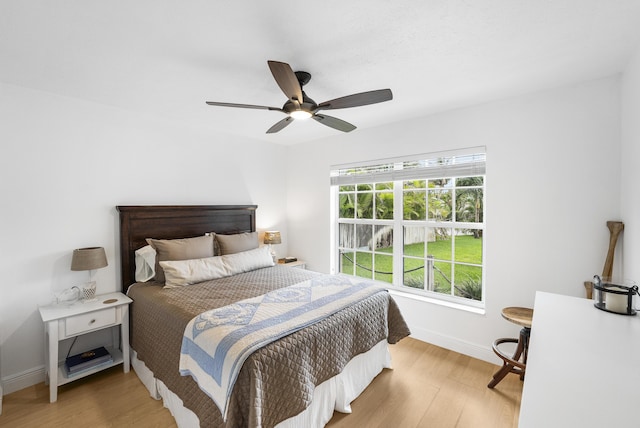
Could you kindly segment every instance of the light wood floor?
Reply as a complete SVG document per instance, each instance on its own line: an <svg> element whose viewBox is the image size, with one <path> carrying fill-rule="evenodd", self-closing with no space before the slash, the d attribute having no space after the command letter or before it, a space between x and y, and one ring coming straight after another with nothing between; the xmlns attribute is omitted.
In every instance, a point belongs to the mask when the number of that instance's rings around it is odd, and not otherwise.
<svg viewBox="0 0 640 428"><path fill-rule="evenodd" d="M336 413L328 426L334 428L373 427L390 427L399 428L430 427L434 428L465 427L482 428L517 427L522 386L518 376L510 374L492 391L486 387L497 366L409 338L391 347L394 369L383 371L352 405L353 413L348 415ZM161 402L150 398L147 391L133 372L126 374L117 366L97 374L60 387L57 402L53 404L48 403L48 389L44 383L4 396L0 427L142 427L176 427L175 423L168 410L163 407Z"/></svg>
<svg viewBox="0 0 640 428"><path fill-rule="evenodd" d="M509 374L493 389L486 388L498 366L407 337L391 347L393 370L384 370L352 404L352 414L335 413L327 427L336 428L358 427L377 428L410 428L419 427L442 428L506 428L517 427L523 383L516 374Z"/></svg>

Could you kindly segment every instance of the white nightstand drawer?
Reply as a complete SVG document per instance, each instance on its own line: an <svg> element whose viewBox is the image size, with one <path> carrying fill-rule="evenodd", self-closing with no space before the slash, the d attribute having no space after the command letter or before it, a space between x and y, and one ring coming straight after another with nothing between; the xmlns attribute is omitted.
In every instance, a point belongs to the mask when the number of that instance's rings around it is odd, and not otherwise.
<svg viewBox="0 0 640 428"><path fill-rule="evenodd" d="M116 323L116 308L114 307L102 310L78 315L70 317L64 320L66 336L76 335L85 332L111 325Z"/></svg>

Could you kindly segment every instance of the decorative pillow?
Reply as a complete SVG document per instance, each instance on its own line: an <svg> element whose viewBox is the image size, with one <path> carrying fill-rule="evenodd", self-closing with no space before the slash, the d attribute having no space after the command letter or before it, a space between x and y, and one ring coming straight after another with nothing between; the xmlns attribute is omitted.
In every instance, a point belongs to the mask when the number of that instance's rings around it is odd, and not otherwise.
<svg viewBox="0 0 640 428"><path fill-rule="evenodd" d="M154 278L155 274L156 252L150 244L135 251L135 278L136 282L146 282Z"/></svg>
<svg viewBox="0 0 640 428"><path fill-rule="evenodd" d="M159 262L170 260L185 260L205 258L213 256L213 236L202 236L198 237L167 240L147 239L147 241L155 250L157 254L156 258L155 273L155 281L164 282L165 278L163 270Z"/></svg>
<svg viewBox="0 0 640 428"><path fill-rule="evenodd" d="M274 262L267 246L257 249L228 255L211 257L191 260L171 261L161 261L160 264L164 271L166 279L164 288L172 288L189 285L208 280L225 277L261 268L273 266Z"/></svg>
<svg viewBox="0 0 640 428"><path fill-rule="evenodd" d="M221 255L221 252L219 243L217 239L216 240L216 236L215 232L209 232L204 234L207 236L211 236L213 237L214 249L214 256L218 256Z"/></svg>
<svg viewBox="0 0 640 428"><path fill-rule="evenodd" d="M245 233L226 235L215 234L215 238L219 244L221 256L222 255L232 254L259 248L258 232L245 232Z"/></svg>
<svg viewBox="0 0 640 428"><path fill-rule="evenodd" d="M228 269L229 275L233 275L258 269L266 267L274 266L274 261L268 246L265 246L251 250L222 256L221 257Z"/></svg>
<svg viewBox="0 0 640 428"><path fill-rule="evenodd" d="M165 283L164 288L174 288L193 284L211 279L221 278L228 275L227 270L223 263L222 256L215 256L206 258L177 261L163 261L159 263L163 269L165 276Z"/></svg>

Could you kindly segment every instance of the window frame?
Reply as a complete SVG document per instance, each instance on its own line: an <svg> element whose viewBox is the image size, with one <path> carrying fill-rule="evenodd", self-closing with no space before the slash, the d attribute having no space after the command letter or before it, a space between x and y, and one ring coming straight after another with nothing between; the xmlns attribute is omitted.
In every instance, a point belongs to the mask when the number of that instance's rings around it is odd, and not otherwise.
<svg viewBox="0 0 640 428"><path fill-rule="evenodd" d="M336 273L341 270L340 223L359 224L393 226L393 252L392 283L383 282L390 289L474 309L484 309L486 296L486 241L484 232L486 227L486 151L483 146L459 151L444 152L345 165L331 166L332 178L330 188L331 200L332 238L331 272ZM452 241L451 258L452 272L456 265L468 265L481 267L482 299L476 300L455 295L453 288L450 294L411 287L404 284L405 236L404 227L441 228L452 230ZM429 215L423 220L404 220L404 180L427 180L425 190L428 194L428 179L437 179L448 178L454 180L451 188L452 196L453 215L451 221L439 221L429 220ZM372 219L357 219L357 205L354 211L354 218L346 219L340 217L340 186L354 184L353 194L357 194L357 184L368 184L372 186L372 191L375 196L377 183L393 182L393 219L376 219L374 201ZM455 261L455 231L460 229L477 229L482 231L482 256L480 264ZM470 188L482 189L482 221L478 223L458 221L455 216L455 206L457 189ZM445 165L446 175L437 176L438 167L433 167L433 161L458 157L469 158L469 154L481 156L472 161L472 168L467 168L463 165L453 168L449 165ZM333 180L339 170L363 168L364 171L373 170L379 165L385 165L382 175L363 173L348 183L340 184ZM397 169L390 170L386 165L410 162L414 160L426 160L424 164L430 165L427 174L421 177L421 171L414 171L411 176L401 170L397 175ZM456 186L456 178L474 177L483 176L482 185ZM352 248L354 255L358 252L358 248ZM374 280L377 276L373 271L371 276ZM374 249L370 251L372 256L376 253ZM423 259L427 265L426 253ZM375 261L371 269L375 271ZM355 266L352 274L355 275L356 270Z"/></svg>

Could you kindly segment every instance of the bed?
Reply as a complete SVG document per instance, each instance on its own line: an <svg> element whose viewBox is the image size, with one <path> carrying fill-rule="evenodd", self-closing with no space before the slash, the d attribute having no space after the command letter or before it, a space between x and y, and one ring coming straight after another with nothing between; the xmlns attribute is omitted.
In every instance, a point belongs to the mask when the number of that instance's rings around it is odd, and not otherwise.
<svg viewBox="0 0 640 428"><path fill-rule="evenodd" d="M334 281L336 277L271 263L255 264L253 256L261 252L260 248L245 250L243 240L256 234L256 205L217 205L213 206L119 206L122 288L133 300L130 311L132 366L154 399L163 399L180 427L204 426L219 427L276 427L324 426L335 411L350 412L349 405L382 369L391 367L387 344L396 342L410 333L396 304L387 292L370 291L359 300L339 307L322 319L308 322L268 343L248 355L238 369L224 406L212 400L215 394L204 391L202 378L191 369L184 369L186 333L202 314L226 311L233 306L294 290L318 289ZM213 264L225 259L225 267L231 266L231 273L196 282L167 288L175 279L172 262L167 259L163 264L166 277L162 283L156 278L144 283L136 283L136 252L151 243L179 243L183 240L203 241L203 236L212 236L214 257L188 259L188 254L174 264L180 267L205 260ZM297 312L308 317L309 310Z"/></svg>

